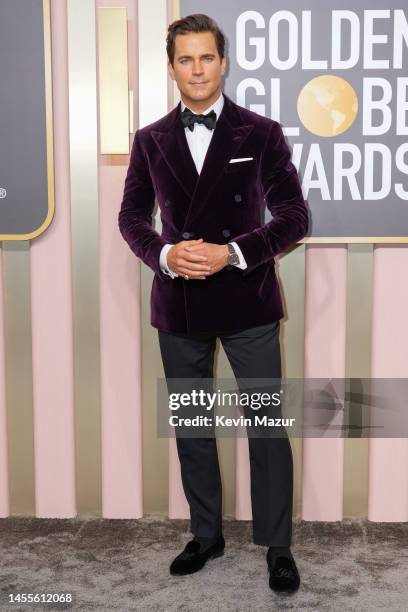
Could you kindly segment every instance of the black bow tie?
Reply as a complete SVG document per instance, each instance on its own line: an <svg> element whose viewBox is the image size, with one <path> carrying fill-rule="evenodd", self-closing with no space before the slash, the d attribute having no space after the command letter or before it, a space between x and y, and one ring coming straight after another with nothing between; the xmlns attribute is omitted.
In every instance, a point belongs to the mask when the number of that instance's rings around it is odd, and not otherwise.
<svg viewBox="0 0 408 612"><path fill-rule="evenodd" d="M214 110L205 115L201 114L197 114L193 113L187 106L181 114L181 118L183 126L189 128L192 132L194 129L194 123L203 123L207 128L211 130L215 128L217 116Z"/></svg>

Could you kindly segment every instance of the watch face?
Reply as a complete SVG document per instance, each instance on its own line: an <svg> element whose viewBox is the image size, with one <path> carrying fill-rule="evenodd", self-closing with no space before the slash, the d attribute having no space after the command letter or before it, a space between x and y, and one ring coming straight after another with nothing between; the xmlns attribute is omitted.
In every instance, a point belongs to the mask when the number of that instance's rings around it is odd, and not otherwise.
<svg viewBox="0 0 408 612"><path fill-rule="evenodd" d="M228 263L231 265L235 265L239 263L239 259L238 254L234 253L233 254L231 253L228 258Z"/></svg>
<svg viewBox="0 0 408 612"><path fill-rule="evenodd" d="M229 254L228 257L228 264L231 265L235 265L239 264L239 257L234 248L233 245L229 244L228 245Z"/></svg>

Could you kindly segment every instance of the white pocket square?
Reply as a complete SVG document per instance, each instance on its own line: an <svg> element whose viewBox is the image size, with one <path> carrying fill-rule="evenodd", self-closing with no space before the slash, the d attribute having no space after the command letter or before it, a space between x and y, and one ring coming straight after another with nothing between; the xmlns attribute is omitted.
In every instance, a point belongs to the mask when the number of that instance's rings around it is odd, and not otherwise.
<svg viewBox="0 0 408 612"><path fill-rule="evenodd" d="M245 157L243 158L233 158L229 160L229 163L234 163L244 161L248 161L253 159L253 157Z"/></svg>

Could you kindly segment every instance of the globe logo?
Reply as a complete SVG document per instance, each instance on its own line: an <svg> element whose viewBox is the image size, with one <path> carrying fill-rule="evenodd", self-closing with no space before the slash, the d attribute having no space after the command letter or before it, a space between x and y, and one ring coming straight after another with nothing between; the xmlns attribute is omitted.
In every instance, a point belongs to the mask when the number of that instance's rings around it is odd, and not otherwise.
<svg viewBox="0 0 408 612"><path fill-rule="evenodd" d="M6 189L1 187L0 188L0 199L4 199L6 197L7 193Z"/></svg>
<svg viewBox="0 0 408 612"><path fill-rule="evenodd" d="M344 132L354 123L358 110L358 98L354 89L345 79L332 75L323 75L314 78L304 85L298 97L297 110L300 120L306 129L317 136L328 137L334 137Z"/></svg>

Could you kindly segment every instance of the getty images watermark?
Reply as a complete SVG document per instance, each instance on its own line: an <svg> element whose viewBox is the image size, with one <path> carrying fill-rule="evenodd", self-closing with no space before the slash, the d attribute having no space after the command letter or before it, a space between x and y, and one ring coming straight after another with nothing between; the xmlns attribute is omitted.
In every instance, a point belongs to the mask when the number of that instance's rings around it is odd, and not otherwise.
<svg viewBox="0 0 408 612"><path fill-rule="evenodd" d="M219 407L237 407L260 412L262 408L281 407L281 401L280 392L243 392L243 393L219 390L212 392L194 388L189 392L172 392L169 396L169 409L176 412L182 408L200 408L208 412L213 410L215 405ZM225 414L216 414L212 416L204 414L197 414L193 416L181 416L177 414L170 414L168 421L171 426L178 427L229 427L254 427L292 427L296 418L271 417L266 414L254 414L249 417L242 414L230 417Z"/></svg>
<svg viewBox="0 0 408 612"><path fill-rule="evenodd" d="M408 394L408 379L362 379L358 378L338 379L269 379L261 378L239 379L202 379L160 378L157 383L158 437L230 437L336 437L362 437L399 438L408 437L408 412L406 405Z"/></svg>

